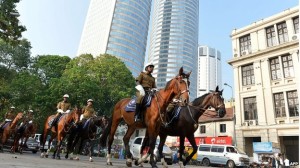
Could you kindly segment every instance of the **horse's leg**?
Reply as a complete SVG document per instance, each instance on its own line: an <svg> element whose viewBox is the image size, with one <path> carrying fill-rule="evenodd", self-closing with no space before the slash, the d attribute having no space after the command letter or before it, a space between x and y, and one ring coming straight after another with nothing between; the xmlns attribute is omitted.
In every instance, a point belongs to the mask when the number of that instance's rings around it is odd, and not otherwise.
<svg viewBox="0 0 300 168"><path fill-rule="evenodd" d="M179 163L180 167L183 167L183 160L182 156L184 153L184 141L185 137L181 135L180 137L180 141L179 154Z"/></svg>
<svg viewBox="0 0 300 168"><path fill-rule="evenodd" d="M159 156L156 157L161 160L163 167L166 168L168 167L164 159L164 157L162 151L163 151L163 147L165 143L167 136L168 135L163 134L159 134L160 138L160 142L158 146L158 152Z"/></svg>
<svg viewBox="0 0 300 168"><path fill-rule="evenodd" d="M110 132L109 137L107 149L107 165L112 165L111 158L111 148L114 138L115 133L118 126L121 120L121 117L117 118L113 118L117 115L113 115L112 123ZM115 112L114 114L116 114Z"/></svg>
<svg viewBox="0 0 300 168"><path fill-rule="evenodd" d="M141 150L140 148L140 153L138 161L135 162L135 164L140 166L142 167L144 162L148 157L149 156L147 151L145 155L143 155L144 153L144 151L147 147L149 150L149 138L147 128L146 131L144 139L142 143Z"/></svg>
<svg viewBox="0 0 300 168"><path fill-rule="evenodd" d="M88 140L87 139L88 147L87 149L89 150L89 161L92 162L93 162L92 153L92 147L91 142L92 141Z"/></svg>
<svg viewBox="0 0 300 168"><path fill-rule="evenodd" d="M193 156L197 151L197 147L196 143L193 132L190 136L187 136L187 138L192 146L193 147L193 151L192 152L186 159L183 163L184 166L190 161Z"/></svg>
<svg viewBox="0 0 300 168"><path fill-rule="evenodd" d="M149 138L149 144L150 150L149 148L148 154L150 154L150 163L152 167L153 168L157 168L156 162L154 158L154 150L156 142L157 137L159 132L159 126L157 127L155 127L157 123L155 121L151 122L150 120L148 127L147 127Z"/></svg>
<svg viewBox="0 0 300 168"><path fill-rule="evenodd" d="M133 126L128 126L128 128L125 135L124 134L123 140L125 148L126 161L126 165L129 167L132 167L132 155L130 151L129 142L131 135L134 133L135 129Z"/></svg>
<svg viewBox="0 0 300 168"><path fill-rule="evenodd" d="M68 159L70 151L71 152L73 152L74 146L73 148L74 144L75 130L72 130L67 139L67 145L65 159Z"/></svg>
<svg viewBox="0 0 300 168"><path fill-rule="evenodd" d="M56 136L52 135L51 136L48 142L48 148L46 152L45 156L47 159L50 151L51 145L52 142L55 137ZM55 149L56 149L57 144L56 143ZM55 153L53 155L55 158ZM55 150L53 151L56 152Z"/></svg>

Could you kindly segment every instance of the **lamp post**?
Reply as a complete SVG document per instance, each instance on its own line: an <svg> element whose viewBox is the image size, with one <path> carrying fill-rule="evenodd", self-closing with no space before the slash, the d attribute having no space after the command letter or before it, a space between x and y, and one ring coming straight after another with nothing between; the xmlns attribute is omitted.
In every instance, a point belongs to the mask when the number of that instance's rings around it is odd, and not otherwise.
<svg viewBox="0 0 300 168"><path fill-rule="evenodd" d="M234 142L235 140L234 145L236 146L237 145L236 138L236 132L235 128L236 122L235 111L235 107L233 101L233 90L232 86L226 83L224 83L224 85L230 87L231 89L231 94L232 92L231 97L231 106L233 110L233 114L234 126Z"/></svg>

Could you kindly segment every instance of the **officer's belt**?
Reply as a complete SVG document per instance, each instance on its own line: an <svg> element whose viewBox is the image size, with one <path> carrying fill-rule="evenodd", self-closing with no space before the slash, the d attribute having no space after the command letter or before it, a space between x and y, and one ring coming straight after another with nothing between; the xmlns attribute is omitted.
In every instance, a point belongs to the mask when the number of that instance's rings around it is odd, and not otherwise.
<svg viewBox="0 0 300 168"><path fill-rule="evenodd" d="M149 92L150 90L151 92L151 88L149 87L143 87L144 90Z"/></svg>

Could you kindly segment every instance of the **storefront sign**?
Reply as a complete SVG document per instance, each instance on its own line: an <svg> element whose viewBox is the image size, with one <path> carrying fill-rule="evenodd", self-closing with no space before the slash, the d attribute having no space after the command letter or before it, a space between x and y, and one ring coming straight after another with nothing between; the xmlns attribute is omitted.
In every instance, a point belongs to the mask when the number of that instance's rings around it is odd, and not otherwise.
<svg viewBox="0 0 300 168"><path fill-rule="evenodd" d="M255 153L259 153L272 152L272 142L253 142L253 150Z"/></svg>
<svg viewBox="0 0 300 168"><path fill-rule="evenodd" d="M229 137L195 137L196 145L199 146L199 144L215 144L232 145L232 137L228 136ZM184 145L187 146L191 146L190 142L186 139L185 140ZM179 146L179 138L178 136L176 146Z"/></svg>

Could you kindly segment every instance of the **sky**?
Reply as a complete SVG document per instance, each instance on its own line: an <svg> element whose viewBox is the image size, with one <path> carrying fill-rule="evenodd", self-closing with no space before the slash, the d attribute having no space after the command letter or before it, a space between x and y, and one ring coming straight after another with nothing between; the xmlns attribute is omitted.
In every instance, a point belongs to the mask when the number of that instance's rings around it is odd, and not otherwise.
<svg viewBox="0 0 300 168"><path fill-rule="evenodd" d="M88 9L90 0L21 0L17 7L20 17L21 24L26 26L27 31L23 33L23 37L28 39L31 43L32 47L31 51L33 56L47 54L75 57L79 46L80 39ZM227 61L233 58L230 35L233 29L239 29L262 19L273 15L300 4L298 0L199 0L199 45L207 45L220 51L222 62L222 83L227 83L234 88L233 81L233 70L231 66L227 64ZM233 96L231 88L225 86L221 86L224 88L223 95L225 99L229 99Z"/></svg>

